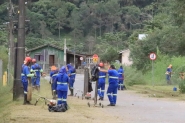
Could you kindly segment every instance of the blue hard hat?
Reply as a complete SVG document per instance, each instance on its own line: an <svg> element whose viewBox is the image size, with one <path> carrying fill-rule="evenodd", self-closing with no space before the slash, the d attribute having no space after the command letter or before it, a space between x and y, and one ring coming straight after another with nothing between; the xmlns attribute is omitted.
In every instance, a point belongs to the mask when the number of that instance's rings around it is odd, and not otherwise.
<svg viewBox="0 0 185 123"><path fill-rule="evenodd" d="M66 66L62 66L59 71L59 73L66 73Z"/></svg>
<svg viewBox="0 0 185 123"><path fill-rule="evenodd" d="M70 69L72 67L71 64L67 64L67 68Z"/></svg>

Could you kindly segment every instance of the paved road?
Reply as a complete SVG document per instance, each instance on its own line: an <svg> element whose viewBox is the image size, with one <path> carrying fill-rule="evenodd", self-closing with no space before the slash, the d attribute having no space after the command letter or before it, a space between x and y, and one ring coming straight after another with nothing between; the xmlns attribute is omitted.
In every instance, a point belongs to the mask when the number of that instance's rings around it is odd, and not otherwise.
<svg viewBox="0 0 185 123"><path fill-rule="evenodd" d="M115 116L119 118L123 119L123 123L185 123L185 102L181 101L175 101L170 99L154 98L150 98L145 95L135 93L135 92L127 90L128 91L119 91L118 94L117 105L114 107L109 107L105 106L104 108L104 112L107 113L111 113ZM75 93L76 91L77 90L83 90L83 86L84 76L81 74L77 74L76 81L74 85L75 89L76 87ZM104 105L110 104L109 103L107 96L105 94L105 100L103 101ZM81 96L80 92L79 94L78 92L78 96ZM92 103L94 101L90 100L91 104ZM93 88L94 86L96 84L93 84ZM93 96L94 92L92 92Z"/></svg>

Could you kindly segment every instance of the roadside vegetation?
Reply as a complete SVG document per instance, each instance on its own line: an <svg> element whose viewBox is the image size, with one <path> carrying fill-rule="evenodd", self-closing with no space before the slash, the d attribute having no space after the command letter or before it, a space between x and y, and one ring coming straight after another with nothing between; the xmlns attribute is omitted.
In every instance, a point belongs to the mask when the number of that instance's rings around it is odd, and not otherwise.
<svg viewBox="0 0 185 123"><path fill-rule="evenodd" d="M168 55L164 55L159 52L157 54L157 58L154 62L153 60L153 69L152 66L152 62L148 57L148 62L150 62L146 68L148 69L143 71L142 70L138 70L135 68L131 66L130 67L126 66L124 66L125 74L125 83L129 90L130 89L137 90L138 92L146 94L151 94L152 97L167 97L174 98L174 97L185 100L185 81L183 78L182 73L184 73L185 71L185 57L181 56L175 56L171 57ZM170 64L174 65L172 69L173 71L171 79L172 84L170 85L167 84L166 77L165 73L167 68L169 65ZM119 64L115 64L117 69L120 65ZM177 88L177 91L174 90L174 88ZM156 95L152 95L153 94L155 94Z"/></svg>

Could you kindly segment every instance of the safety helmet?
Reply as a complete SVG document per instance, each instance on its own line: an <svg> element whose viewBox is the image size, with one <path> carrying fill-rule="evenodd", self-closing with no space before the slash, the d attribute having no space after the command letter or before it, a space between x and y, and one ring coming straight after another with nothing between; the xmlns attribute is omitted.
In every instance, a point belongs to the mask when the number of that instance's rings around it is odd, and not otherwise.
<svg viewBox="0 0 185 123"><path fill-rule="evenodd" d="M99 66L102 67L105 65L101 62L100 64L99 62Z"/></svg>
<svg viewBox="0 0 185 123"><path fill-rule="evenodd" d="M36 61L36 59L32 59L32 62L35 63Z"/></svg>
<svg viewBox="0 0 185 123"><path fill-rule="evenodd" d="M31 62L31 57L25 57L25 60L23 61L30 62Z"/></svg>
<svg viewBox="0 0 185 123"><path fill-rule="evenodd" d="M51 70L53 71L58 69L57 68L56 66L51 66Z"/></svg>

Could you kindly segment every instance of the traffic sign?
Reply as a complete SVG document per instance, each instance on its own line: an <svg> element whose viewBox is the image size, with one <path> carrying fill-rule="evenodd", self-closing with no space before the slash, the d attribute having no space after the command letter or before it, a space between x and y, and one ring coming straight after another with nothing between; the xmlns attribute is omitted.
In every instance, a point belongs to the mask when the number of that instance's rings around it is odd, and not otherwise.
<svg viewBox="0 0 185 123"><path fill-rule="evenodd" d="M83 57L80 57L81 62L83 59Z"/></svg>
<svg viewBox="0 0 185 123"><path fill-rule="evenodd" d="M95 54L93 56L93 62L96 63L98 62L98 56L99 55Z"/></svg>
<svg viewBox="0 0 185 123"><path fill-rule="evenodd" d="M99 55L95 54L94 53L93 58L98 58L98 56Z"/></svg>
<svg viewBox="0 0 185 123"><path fill-rule="evenodd" d="M150 53L149 57L151 61L152 59L152 61L157 59L155 58L157 57L155 53Z"/></svg>
<svg viewBox="0 0 185 123"><path fill-rule="evenodd" d="M99 59L95 58L93 60L94 63L98 62L98 60Z"/></svg>

